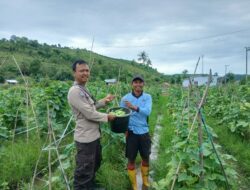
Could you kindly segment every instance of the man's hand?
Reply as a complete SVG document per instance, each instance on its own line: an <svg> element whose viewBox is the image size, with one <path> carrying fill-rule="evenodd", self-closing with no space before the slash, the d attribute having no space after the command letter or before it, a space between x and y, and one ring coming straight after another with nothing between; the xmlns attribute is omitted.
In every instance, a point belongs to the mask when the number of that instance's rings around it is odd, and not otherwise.
<svg viewBox="0 0 250 190"><path fill-rule="evenodd" d="M116 116L112 114L108 114L108 121L113 121L116 117Z"/></svg>
<svg viewBox="0 0 250 190"><path fill-rule="evenodd" d="M126 100L124 101L127 107L135 111L137 110L137 107L131 104L129 101Z"/></svg>
<svg viewBox="0 0 250 190"><path fill-rule="evenodd" d="M104 99L105 103L108 103L112 101L115 97L114 95L110 94L108 94Z"/></svg>

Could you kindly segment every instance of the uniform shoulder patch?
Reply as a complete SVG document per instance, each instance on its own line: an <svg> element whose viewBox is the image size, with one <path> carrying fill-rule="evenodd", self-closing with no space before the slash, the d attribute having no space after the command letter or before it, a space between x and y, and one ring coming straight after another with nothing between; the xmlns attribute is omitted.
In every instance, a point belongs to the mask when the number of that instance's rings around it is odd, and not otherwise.
<svg viewBox="0 0 250 190"><path fill-rule="evenodd" d="M80 96L84 97L85 95L81 90L79 94L80 94Z"/></svg>

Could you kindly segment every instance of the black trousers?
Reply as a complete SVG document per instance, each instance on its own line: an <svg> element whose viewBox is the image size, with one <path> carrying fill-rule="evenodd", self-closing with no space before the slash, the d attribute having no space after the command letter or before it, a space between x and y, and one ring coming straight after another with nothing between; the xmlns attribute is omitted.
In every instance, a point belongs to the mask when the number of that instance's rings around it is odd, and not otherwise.
<svg viewBox="0 0 250 190"><path fill-rule="evenodd" d="M151 139L149 133L141 134L134 134L133 131L128 130L128 135L126 139L126 151L125 155L129 160L130 161L134 162L139 151L141 157L143 160L148 162L149 161L149 157L151 153Z"/></svg>
<svg viewBox="0 0 250 190"><path fill-rule="evenodd" d="M100 139L98 139L94 141L89 143L85 143L75 142L77 151L76 158L76 166L74 176L74 182L73 182L75 190L92 190L93 188L93 183L95 176L96 171L100 168L102 156L102 148L100 143Z"/></svg>

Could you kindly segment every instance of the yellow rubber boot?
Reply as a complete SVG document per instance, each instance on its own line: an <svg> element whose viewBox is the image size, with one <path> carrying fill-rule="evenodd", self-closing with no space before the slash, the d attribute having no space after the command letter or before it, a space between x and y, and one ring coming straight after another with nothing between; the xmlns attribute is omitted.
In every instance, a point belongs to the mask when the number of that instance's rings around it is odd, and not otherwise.
<svg viewBox="0 0 250 190"><path fill-rule="evenodd" d="M147 166L141 166L141 172L143 184L143 188L141 189L145 190L148 189L150 185L149 182L148 178L149 172L149 167Z"/></svg>
<svg viewBox="0 0 250 190"><path fill-rule="evenodd" d="M136 172L136 170L135 169L131 170L128 169L128 174L130 181L132 185L133 190L138 190L137 187Z"/></svg>

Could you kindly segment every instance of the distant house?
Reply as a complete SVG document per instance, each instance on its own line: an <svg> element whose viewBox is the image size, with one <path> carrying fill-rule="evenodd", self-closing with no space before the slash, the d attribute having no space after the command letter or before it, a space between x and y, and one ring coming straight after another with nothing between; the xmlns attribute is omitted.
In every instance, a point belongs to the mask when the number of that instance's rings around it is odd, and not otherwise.
<svg viewBox="0 0 250 190"><path fill-rule="evenodd" d="M206 85L208 81L208 76L197 76L191 79L192 83L193 84L197 86L199 86ZM210 86L216 86L218 84L218 80L219 76L212 76L212 79L210 83ZM184 79L182 85L184 87L188 87L189 85L189 79Z"/></svg>
<svg viewBox="0 0 250 190"><path fill-rule="evenodd" d="M110 85L118 83L117 82L117 80L115 79L106 79L104 80L106 84L106 85Z"/></svg>
<svg viewBox="0 0 250 190"><path fill-rule="evenodd" d="M165 81L162 85L162 93L165 94L166 94L170 86L170 84L166 82Z"/></svg>
<svg viewBox="0 0 250 190"><path fill-rule="evenodd" d="M17 80L11 79L10 80L6 80L6 83L11 84L17 84L19 82Z"/></svg>
<svg viewBox="0 0 250 190"><path fill-rule="evenodd" d="M165 81L162 85L163 88L169 88L170 86L170 84L166 82Z"/></svg>

